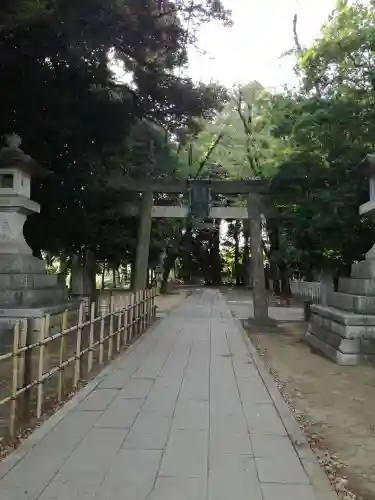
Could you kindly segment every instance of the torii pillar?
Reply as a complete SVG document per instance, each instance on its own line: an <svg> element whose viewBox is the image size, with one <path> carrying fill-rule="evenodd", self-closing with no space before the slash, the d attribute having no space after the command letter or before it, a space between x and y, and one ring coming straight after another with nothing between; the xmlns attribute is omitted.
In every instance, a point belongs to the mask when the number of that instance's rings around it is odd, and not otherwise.
<svg viewBox="0 0 375 500"><path fill-rule="evenodd" d="M267 295L265 285L264 264L261 217L261 199L259 195L255 193L251 193L248 197L247 205L250 228L250 237L251 259L253 286L254 319L257 324L265 324L269 323Z"/></svg>
<svg viewBox="0 0 375 500"><path fill-rule="evenodd" d="M135 268L135 274L133 282L133 286L135 291L141 290L146 288L148 283L148 268L150 245L152 221L153 191L148 190L143 192L140 216L140 224L138 234Z"/></svg>

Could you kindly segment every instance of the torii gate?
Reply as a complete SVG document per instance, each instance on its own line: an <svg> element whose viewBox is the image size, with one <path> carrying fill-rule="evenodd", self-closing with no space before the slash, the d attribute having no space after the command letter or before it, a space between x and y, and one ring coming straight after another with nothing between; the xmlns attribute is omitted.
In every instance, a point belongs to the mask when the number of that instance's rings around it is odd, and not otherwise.
<svg viewBox="0 0 375 500"><path fill-rule="evenodd" d="M254 319L260 323L268 320L268 306L265 287L263 252L261 214L270 215L270 211L264 204L265 195L268 191L268 181L256 180L172 180L128 181L124 179L111 180L112 187L118 189L142 193L142 202L140 207L125 203L123 209L126 214L140 217L140 224L138 237L135 270L134 285L136 290L144 288L147 283L147 277L152 218L186 218L198 211L202 218L213 219L249 220L252 262L253 270ZM155 193L166 193L183 194L189 196L190 206L162 206L153 204L153 197ZM211 206L211 194L247 195L247 207L233 207ZM197 198L205 201L200 207Z"/></svg>

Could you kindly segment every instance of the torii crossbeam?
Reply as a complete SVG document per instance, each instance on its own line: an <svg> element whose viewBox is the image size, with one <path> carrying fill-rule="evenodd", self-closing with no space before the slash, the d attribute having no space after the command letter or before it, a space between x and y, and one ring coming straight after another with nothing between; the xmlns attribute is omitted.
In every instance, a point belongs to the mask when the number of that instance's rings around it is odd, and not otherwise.
<svg viewBox="0 0 375 500"><path fill-rule="evenodd" d="M128 204L124 204L122 208L125 214L140 217L134 284L136 290L144 288L147 282L147 277L151 230L152 218L186 218L194 212L192 191L198 187L202 192L202 197L206 200L207 206L202 206L198 209L208 218L225 219L248 219L250 224L250 234L253 275L254 309L254 320L261 323L268 321L268 305L265 286L261 215L268 211L264 202L269 188L268 182L256 179L244 180L196 180L190 179L182 180L166 180L162 179L139 181L118 178L110 180L111 188L142 193L142 202L140 207ZM205 190L209 190L209 197L214 194L246 195L247 207L233 207L211 206L206 195L203 196ZM158 193L172 193L189 195L189 206L153 206L153 195ZM198 188L195 193L199 192Z"/></svg>

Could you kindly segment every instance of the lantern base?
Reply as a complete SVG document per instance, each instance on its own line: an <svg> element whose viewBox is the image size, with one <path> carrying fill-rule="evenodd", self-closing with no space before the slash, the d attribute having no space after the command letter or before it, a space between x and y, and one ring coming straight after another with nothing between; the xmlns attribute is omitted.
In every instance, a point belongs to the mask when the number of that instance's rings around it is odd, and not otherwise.
<svg viewBox="0 0 375 500"><path fill-rule="evenodd" d="M6 342L8 337L10 343L12 340L14 325L19 321L26 319L29 323L30 341L34 342L39 340L39 335L42 319L45 315L50 314L50 320L51 334L61 332L62 316L64 311L68 310L68 323L78 321L78 310L80 305L80 301L67 301L54 306L50 306L30 308L20 308L0 309L0 335L2 342Z"/></svg>
<svg viewBox="0 0 375 500"><path fill-rule="evenodd" d="M45 262L31 255L24 255L9 253L10 254L3 253L5 254L0 254L0 274L20 274L24 273L41 274L45 274Z"/></svg>
<svg viewBox="0 0 375 500"><path fill-rule="evenodd" d="M61 319L61 312L67 309L75 308L78 304L69 302L65 279L61 280L59 274L47 274L45 270L45 264L43 260L38 259L31 255L4 254L0 256L0 336L12 335L11 330L15 323L23 319L28 319L32 329L37 331L40 318L47 313L59 316L58 323Z"/></svg>
<svg viewBox="0 0 375 500"><path fill-rule="evenodd" d="M313 349L322 353L337 363L344 365L355 365L366 359L375 360L375 259L367 259L352 265L351 278L340 278L338 292L332 292L328 294L327 305L311 305L311 321L306 337L306 341Z"/></svg>

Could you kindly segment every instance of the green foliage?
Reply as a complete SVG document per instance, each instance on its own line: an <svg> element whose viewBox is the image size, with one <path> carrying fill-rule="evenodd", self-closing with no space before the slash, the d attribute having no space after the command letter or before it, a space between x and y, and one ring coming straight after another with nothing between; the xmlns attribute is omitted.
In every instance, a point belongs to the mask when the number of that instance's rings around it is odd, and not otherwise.
<svg viewBox="0 0 375 500"><path fill-rule="evenodd" d="M278 140L270 135L269 118L272 111L272 95L263 88L258 82L252 82L247 85L233 89L229 92L227 103L214 119L204 122L202 131L191 139L194 149L193 174L197 169L200 159L214 142L216 138L221 137L209 160L209 164L223 171L222 176L232 178L267 177L272 176L276 166L274 159L274 153L278 145Z"/></svg>
<svg viewBox="0 0 375 500"><path fill-rule="evenodd" d="M115 207L124 199L109 189L105 181L114 172L141 177L155 173L159 176L173 175L178 166L172 142L162 129L175 133L191 128L198 129L198 122L202 117L209 118L220 105L223 94L222 89L214 85L207 86L177 77L177 69L187 63L187 44L194 40L186 25L196 27L214 18L227 23L228 15L220 2L205 1L113 0L5 0L0 7L0 71L1 83L0 136L15 131L23 137L23 149L52 172L41 184L33 186L33 196L42 206L42 214L28 221L26 231L28 240L36 253L43 249L53 254L80 252L86 247L95 250L102 259L125 259L133 253L137 222L125 218ZM115 79L112 67L121 68L122 78Z"/></svg>
<svg viewBox="0 0 375 500"><path fill-rule="evenodd" d="M348 2L340 1L337 8L331 16L328 22L323 28L320 38L308 49L302 54L299 65L303 72L306 90L316 89L320 93L336 94L351 93L353 89L360 90L367 94L373 89L373 83L375 64L374 52L375 46L375 20L374 1L367 2L363 1Z"/></svg>
<svg viewBox="0 0 375 500"><path fill-rule="evenodd" d="M307 272L328 267L338 272L346 268L372 246L375 236L372 222L358 216L358 206L368 199L367 183L355 174L355 167L375 145L375 1L340 2L315 42L308 48L297 47L297 69L301 85L297 90L273 95L256 82L227 91L214 83L207 86L175 75L187 62L187 44L193 42L198 26L214 18L227 24L229 16L219 1L205 0L162 1L158 0L4 0L0 8L0 70L1 84L0 135L15 131L24 138L23 148L52 172L41 184L33 186L33 197L42 204L42 214L28 221L25 231L34 250L57 255L93 249L100 260L116 265L133 260L138 226L137 219L127 217L119 208L124 201L137 202L137 194L122 193L109 188L107 180L113 173L136 179L190 176L221 178L271 178L273 202L280 213L279 234L270 226L271 260L284 268L298 267ZM183 266L186 277L195 268L212 283L217 281L220 264L217 227L211 231L189 227L183 237L180 223L159 220L153 224L151 261L156 263L163 249L168 249L167 264L172 266L177 255L185 255ZM236 228L234 241L237 246L240 229ZM172 203L172 198L164 197L159 203Z"/></svg>
<svg viewBox="0 0 375 500"><path fill-rule="evenodd" d="M375 143L374 108L375 90L373 85L375 33L374 3L357 2L353 3L339 2L338 7L312 46L300 54L298 65L303 85L297 93L274 97L273 127L271 132L283 141L284 147L280 154L280 170L273 180L273 194L281 215L283 236L287 247L296 249L287 256L297 266L309 270L329 267L337 272L348 269L352 261L363 258L363 254L372 246L375 236L372 222L358 216L358 206L369 199L367 182L356 175L355 168L367 153L373 150Z"/></svg>
<svg viewBox="0 0 375 500"><path fill-rule="evenodd" d="M371 221L358 215L358 206L369 199L367 181L358 177L356 167L368 152L372 152L375 146L375 2L358 1L354 2L339 1L336 9L311 47L303 48L297 43L297 69L301 85L297 90L276 94L267 93L258 82L231 91L229 101L214 120L205 123L204 129L197 136L194 147L198 159L218 134L223 135L209 161L231 177L271 177L271 196L279 214L279 235L275 229L273 221L268 222L271 245L270 259L280 267L302 269L306 274L328 268L335 272L347 272L352 262L363 257L375 240L374 226Z"/></svg>

